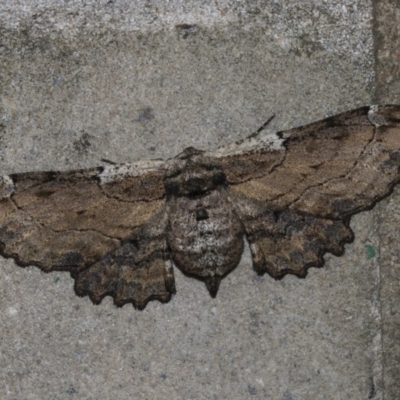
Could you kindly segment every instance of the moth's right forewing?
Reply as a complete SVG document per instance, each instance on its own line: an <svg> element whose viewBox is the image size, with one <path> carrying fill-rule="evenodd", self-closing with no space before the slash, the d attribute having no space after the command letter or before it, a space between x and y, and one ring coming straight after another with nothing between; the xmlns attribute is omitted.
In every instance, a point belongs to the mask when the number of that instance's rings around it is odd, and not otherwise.
<svg viewBox="0 0 400 400"><path fill-rule="evenodd" d="M103 187L101 180L102 168L60 172L36 172L11 175L3 180L2 201L0 208L0 241L2 254L7 257L13 257L20 265L36 265L47 271L85 267L104 257L121 246L121 241L132 236L158 212L165 206L165 199L162 195L164 188L163 173L152 183L158 193L153 199L143 199L141 180L125 182L130 176L121 176L116 174L106 183L112 186L113 192L109 193ZM138 173L140 179L146 179L147 169Z"/></svg>

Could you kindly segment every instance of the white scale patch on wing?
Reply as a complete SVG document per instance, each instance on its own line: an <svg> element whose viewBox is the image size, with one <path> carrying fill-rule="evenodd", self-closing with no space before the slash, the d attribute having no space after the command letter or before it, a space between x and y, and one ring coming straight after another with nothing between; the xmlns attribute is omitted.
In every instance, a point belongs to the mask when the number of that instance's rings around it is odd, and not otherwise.
<svg viewBox="0 0 400 400"><path fill-rule="evenodd" d="M120 181L127 177L136 176L142 175L142 174L166 168L166 162L162 160L143 160L138 162L115 165L106 166L99 176L101 184L104 184L117 181Z"/></svg>
<svg viewBox="0 0 400 400"><path fill-rule="evenodd" d="M223 146L212 152L207 152L206 155L221 158L219 157L223 157L241 154L259 149L268 150L272 152L283 149L283 145L284 139L281 138L274 132L263 135L259 135L255 137L250 137L240 141Z"/></svg>
<svg viewBox="0 0 400 400"><path fill-rule="evenodd" d="M9 176L5 175L6 176L0 176L0 198L4 198L8 197L13 193L14 189L14 185L13 181Z"/></svg>
<svg viewBox="0 0 400 400"><path fill-rule="evenodd" d="M371 105L369 110L368 113L368 118L371 123L377 128L379 128L381 126L386 125L387 122L384 116L378 113L379 111L380 106L378 105Z"/></svg>

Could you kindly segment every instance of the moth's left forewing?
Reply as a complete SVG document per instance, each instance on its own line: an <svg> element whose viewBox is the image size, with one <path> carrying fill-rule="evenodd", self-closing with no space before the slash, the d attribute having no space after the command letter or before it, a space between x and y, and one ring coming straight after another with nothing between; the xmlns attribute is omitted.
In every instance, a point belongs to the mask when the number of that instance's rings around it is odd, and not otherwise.
<svg viewBox="0 0 400 400"><path fill-rule="evenodd" d="M389 105L385 106L370 106L363 120L368 122L361 124L352 124L348 130L348 135L350 143L346 148L340 147L340 153L336 157L337 162L348 166L341 174L335 174L335 165L328 168L327 179L320 184L311 186L305 189L297 199L289 206L294 210L298 210L302 212L309 212L333 219L344 219L349 218L356 213L373 207L378 201L387 196L399 181L400 149L400 123L399 114L400 106ZM347 159L343 160L342 154L347 151Z"/></svg>
<svg viewBox="0 0 400 400"><path fill-rule="evenodd" d="M239 210L253 254L254 267L259 273L267 272L278 279L288 273L304 276L308 267L323 265L323 254L328 251L338 255L343 252L344 244L352 240L352 233L348 225L351 215L371 207L390 192L391 188L399 181L400 150L400 139L399 120L400 106L372 106L350 111L321 121L277 134L282 140L281 161L255 173L253 178L249 175L238 183L228 178L228 196ZM260 158L260 153L266 159L269 153L272 161L276 158L276 150L266 149L226 158L225 164L230 171L234 171L235 158Z"/></svg>
<svg viewBox="0 0 400 400"><path fill-rule="evenodd" d="M232 191L262 202L270 202L282 208L288 207L311 186L319 185L330 179L346 174L363 150L366 144L374 137L374 127L369 121L367 116L368 108L363 109L352 111L338 116L287 131L280 132L276 135L281 138L282 144L279 153L281 161L270 170L260 169L256 170L255 176L243 180L232 187ZM276 158L276 153L268 148L257 150L265 157ZM257 152L255 156L249 156L260 157Z"/></svg>

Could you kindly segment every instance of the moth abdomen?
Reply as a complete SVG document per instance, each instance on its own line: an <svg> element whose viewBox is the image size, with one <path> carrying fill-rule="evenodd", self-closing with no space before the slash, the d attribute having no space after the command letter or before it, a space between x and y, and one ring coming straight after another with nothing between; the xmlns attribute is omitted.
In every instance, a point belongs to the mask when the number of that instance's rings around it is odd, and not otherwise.
<svg viewBox="0 0 400 400"><path fill-rule="evenodd" d="M185 273L205 281L209 289L216 295L216 287L222 277L234 268L239 262L243 248L243 237L244 233L241 221L227 198L223 189L219 188L207 192L195 198L188 196L176 196L169 199L169 228L167 234L167 242L171 252L172 258L176 265Z"/></svg>

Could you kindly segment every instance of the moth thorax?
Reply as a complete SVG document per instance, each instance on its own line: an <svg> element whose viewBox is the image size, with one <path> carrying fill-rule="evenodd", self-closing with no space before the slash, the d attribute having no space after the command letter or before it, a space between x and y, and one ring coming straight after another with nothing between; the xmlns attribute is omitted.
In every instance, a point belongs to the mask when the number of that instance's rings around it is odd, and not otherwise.
<svg viewBox="0 0 400 400"><path fill-rule="evenodd" d="M196 196L201 195L208 191L216 189L218 186L223 185L226 181L224 173L219 168L209 168L199 165L194 165L183 169L183 170L171 177L167 178L166 185L167 193L171 195L186 196Z"/></svg>

